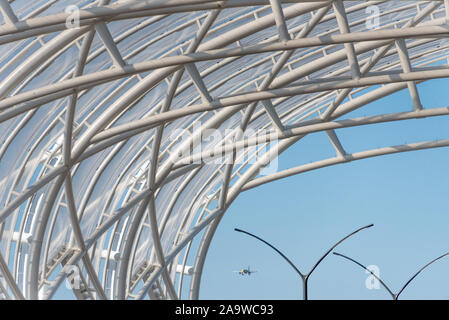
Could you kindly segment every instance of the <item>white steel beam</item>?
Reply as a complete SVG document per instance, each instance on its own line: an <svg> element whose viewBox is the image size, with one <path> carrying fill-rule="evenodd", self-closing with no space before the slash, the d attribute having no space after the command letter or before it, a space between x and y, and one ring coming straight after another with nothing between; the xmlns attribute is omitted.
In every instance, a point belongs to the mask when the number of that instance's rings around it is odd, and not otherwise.
<svg viewBox="0 0 449 320"><path fill-rule="evenodd" d="M14 277L12 276L7 264L3 258L2 254L0 252L0 271L5 279L7 284L8 284L16 299L20 300L24 300L25 298L23 294L20 290L15 281Z"/></svg>
<svg viewBox="0 0 449 320"><path fill-rule="evenodd" d="M4 222L7 217L25 201L30 197L34 195L39 189L43 187L55 178L65 173L66 167L62 166L52 170L42 178L37 181L29 187L0 211L0 223Z"/></svg>
<svg viewBox="0 0 449 320"><path fill-rule="evenodd" d="M265 99L267 100L262 100L261 102L264 107L266 112L270 118L273 124L274 128L278 131L282 131L284 130L284 126L281 121L278 115L271 102L271 100Z"/></svg>
<svg viewBox="0 0 449 320"><path fill-rule="evenodd" d="M85 243L77 213L73 192L72 181L71 177L70 172L66 175L65 184L65 193L67 204L69 209L70 221L72 228L73 233L75 237L77 244L79 250L84 251L85 249ZM88 255L83 255L83 262L85 266L89 276L100 299L106 300L106 296L101 285L96 273L93 267L90 259Z"/></svg>
<svg viewBox="0 0 449 320"><path fill-rule="evenodd" d="M327 130L325 131L331 142L333 146L336 151L338 157L344 157L346 154L346 152L343 147L341 143L334 130L332 128L331 130Z"/></svg>
<svg viewBox="0 0 449 320"><path fill-rule="evenodd" d="M449 108L445 107L433 108L423 110L407 112L378 115L361 118L338 120L323 122L317 120L303 123L299 126L295 127L290 127L280 133L266 134L233 142L197 153L185 158L179 160L175 166L177 168L191 163L195 163L203 159L210 159L224 153L228 153L233 150L240 150L248 147L255 146L262 143L285 139L296 136L324 131L325 132L331 131L338 129L348 128L356 126L359 127L366 125L372 125L387 122L391 122L415 119L422 119L431 117L444 116L449 115ZM344 154L344 149L339 146L337 152ZM340 145L337 142L336 146Z"/></svg>
<svg viewBox="0 0 449 320"><path fill-rule="evenodd" d="M105 46L115 66L119 67L121 68L125 66L126 64L121 55L119 50L118 49L108 28L104 22L100 22L96 24L95 25L95 29L99 35Z"/></svg>
<svg viewBox="0 0 449 320"><path fill-rule="evenodd" d="M377 40L393 40L399 38L409 37L410 38L428 36L440 36L449 34L449 30L444 26L427 26L423 27L402 28L395 30L381 30L362 32L356 32L325 37L318 37L303 39L298 39L286 41L281 44L276 43L264 45L256 45L234 49L219 49L211 51L198 52L174 57L167 57L124 66L123 68L114 68L109 70L98 72L66 80L34 90L3 99L0 103L0 110L3 110L11 106L64 90L77 88L83 90L93 86L152 70L172 66L177 66L194 62L204 61L223 58L268 52L289 50L293 49L340 43L355 42L370 42L369 45L373 45L372 41Z"/></svg>
<svg viewBox="0 0 449 320"><path fill-rule="evenodd" d="M150 162L150 166L148 172L148 184L152 189L155 185L156 181L156 176L158 165L158 157L164 126L160 126L156 133L151 155L153 160ZM198 31L194 40L190 44L187 50L187 53L194 52L198 47L220 12L220 10L217 10L210 13L205 20ZM131 247L130 247L134 240L133 236L128 241L128 247L125 248L126 252L126 264L121 265L121 268L119 274L119 297L124 298L127 284L126 283L126 279L128 275L129 260L129 256L131 253ZM167 111L170 107L175 93L183 74L183 70L179 70L174 75L171 82L166 99L161 109L161 113ZM167 286L172 297L176 297L173 285L168 277L166 272L164 270L164 277L166 285ZM135 221L131 228L137 229L138 224L143 216L143 207L139 207L139 219L133 220ZM161 258L161 246L159 242L157 252L158 258L161 259L163 264L163 254ZM151 197L150 208L154 208L154 197ZM153 236L161 237L157 235L154 230L158 230L156 225L156 228L152 231ZM155 213L150 213L153 217L151 218L155 219ZM201 79L196 68L193 72L197 71L197 75ZM208 95L207 88L204 95ZM148 201L144 206L144 207L148 206ZM201 86L202 80L201 84L196 84Z"/></svg>
<svg viewBox="0 0 449 320"><path fill-rule="evenodd" d="M210 102L213 100L197 68L194 63L190 63L185 65L185 68L191 77L195 86L199 93L204 104L205 103Z"/></svg>
<svg viewBox="0 0 449 320"><path fill-rule="evenodd" d="M370 150L349 154L342 158L342 157L331 158L303 165L293 168L278 172L274 174L254 179L246 183L243 189L245 191L263 184L305 172L342 163L364 159L398 153L421 150L437 148L449 147L449 139L442 139L444 140L429 141L406 144Z"/></svg>
<svg viewBox="0 0 449 320"><path fill-rule="evenodd" d="M279 40L283 41L290 40L290 36L288 30L283 12L282 5L281 6L280 0L270 0L271 7L273 12L276 24L279 34Z"/></svg>
<svg viewBox="0 0 449 320"><path fill-rule="evenodd" d="M404 72L411 72L412 68L408 53L407 47L404 39L397 39L396 42L396 46L398 50L398 53L402 68ZM416 83L412 81L407 83L414 109L418 110L422 109L422 105L420 99Z"/></svg>
<svg viewBox="0 0 449 320"><path fill-rule="evenodd" d="M18 19L11 7L8 1L9 0L0 0L0 10L7 24L14 24L18 22Z"/></svg>
<svg viewBox="0 0 449 320"><path fill-rule="evenodd" d="M347 18L343 2L342 0L335 0L333 3L333 7L336 15L336 19L338 23L340 30L341 34L350 34L349 24ZM347 53L349 64L351 69L352 77L355 79L359 79L361 76L360 69L354 47L353 43L345 43L344 45Z"/></svg>
<svg viewBox="0 0 449 320"><path fill-rule="evenodd" d="M101 20L106 21L130 19L186 12L241 7L252 5L256 6L269 4L269 0L238 0L216 1L207 3L195 4L189 5L187 1L181 0L185 3L176 7L155 8L161 1L152 1L148 6L148 3L134 3L133 7L113 8L114 5L84 9L80 11L80 24L82 27L92 25ZM56 14L50 16L27 19L11 25L0 26L0 44L3 44L16 41L30 37L61 31L66 29L66 20L71 17L67 14ZM327 5L327 1L312 3L303 3L297 4L296 0L288 0L283 2L296 3L293 8L299 15L304 11L314 10L320 7Z"/></svg>
<svg viewBox="0 0 449 320"><path fill-rule="evenodd" d="M205 104L204 103L177 110L170 111L150 117L134 121L132 124L121 125L103 132L98 135L97 139L101 139L143 127L149 127L181 117L191 114L219 109L224 107L243 106L248 103L274 98L293 96L310 93L350 88L355 88L383 84L398 83L412 81L421 81L425 80L449 77L449 71L446 67L437 70L421 71L388 75L372 76L366 77L356 80L332 80L318 84L309 84L305 82L301 85L288 87L288 88L254 92L230 97L224 97L215 100L211 103Z"/></svg>

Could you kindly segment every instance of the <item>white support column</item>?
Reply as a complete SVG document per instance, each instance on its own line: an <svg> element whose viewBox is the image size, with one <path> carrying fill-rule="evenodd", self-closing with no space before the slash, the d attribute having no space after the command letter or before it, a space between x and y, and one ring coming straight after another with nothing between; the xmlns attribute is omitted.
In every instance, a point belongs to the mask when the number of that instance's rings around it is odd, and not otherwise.
<svg viewBox="0 0 449 320"><path fill-rule="evenodd" d="M8 1L9 0L0 0L0 10L7 24L13 24L19 21L18 20L18 19L11 7Z"/></svg>
<svg viewBox="0 0 449 320"><path fill-rule="evenodd" d="M20 300L24 300L25 298L24 296L17 285L14 278L9 270L8 266L6 262L3 258L1 252L0 255L0 274L2 274L10 288L14 295L16 299Z"/></svg>
<svg viewBox="0 0 449 320"><path fill-rule="evenodd" d="M286 24L286 20L285 19L280 1L281 0L270 0L270 2L274 16L276 24L279 34L279 39L282 41L290 40L290 38Z"/></svg>
<svg viewBox="0 0 449 320"><path fill-rule="evenodd" d="M83 236L79 219L77 213L73 191L71 175L70 171L68 171L64 182L65 190L65 195L69 212L70 221L74 235L80 251L86 251L85 241ZM96 273L92 265L89 255L85 254L82 258L88 274L90 279L92 282L97 293L99 298L106 301L106 296Z"/></svg>
<svg viewBox="0 0 449 320"><path fill-rule="evenodd" d="M65 167L58 167L48 172L49 173L42 177L24 191L0 211L0 223L4 222L7 217L25 201L30 197L36 193L37 191L55 178L65 173L66 170Z"/></svg>
<svg viewBox="0 0 449 320"><path fill-rule="evenodd" d="M341 34L349 34L350 32L349 26L344 6L342 0L337 0L333 2L334 9L336 16L337 22L339 26ZM349 64L351 69L352 75L354 79L359 79L361 76L360 70L358 62L353 43L345 43L344 46L347 53Z"/></svg>
<svg viewBox="0 0 449 320"><path fill-rule="evenodd" d="M264 107L274 126L278 132L282 132L284 129L284 127L279 117L272 104L271 100L262 100L261 102Z"/></svg>
<svg viewBox="0 0 449 320"><path fill-rule="evenodd" d="M405 73L412 72L412 69L405 41L404 39L396 39L396 45L402 68ZM417 88L416 83L417 82L411 81L407 83L407 84L413 104L414 110L421 110L422 106Z"/></svg>
<svg viewBox="0 0 449 320"><path fill-rule="evenodd" d="M104 44L113 61L114 65L118 67L124 67L126 63L125 62L122 57L115 43L111 34L110 33L108 28L104 22L100 22L95 25L95 28L100 37Z"/></svg>
<svg viewBox="0 0 449 320"><path fill-rule="evenodd" d="M343 147L341 143L334 130L326 130L326 133L329 138L331 142L331 143L336 151L338 157L344 157L346 154L346 152Z"/></svg>
<svg viewBox="0 0 449 320"><path fill-rule="evenodd" d="M203 103L209 103L213 100L195 64L194 63L190 63L185 65L185 68L189 74L202 99Z"/></svg>

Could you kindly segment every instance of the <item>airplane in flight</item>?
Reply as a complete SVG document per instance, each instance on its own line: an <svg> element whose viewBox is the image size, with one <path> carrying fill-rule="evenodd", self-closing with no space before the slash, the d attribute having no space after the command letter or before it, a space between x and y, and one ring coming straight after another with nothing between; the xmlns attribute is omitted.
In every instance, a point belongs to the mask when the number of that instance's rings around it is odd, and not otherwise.
<svg viewBox="0 0 449 320"><path fill-rule="evenodd" d="M244 276L242 275L246 275L250 276L253 273L258 272L255 270L251 270L249 265L247 269L243 268L242 269L237 271L232 271L235 273L239 273L237 274Z"/></svg>

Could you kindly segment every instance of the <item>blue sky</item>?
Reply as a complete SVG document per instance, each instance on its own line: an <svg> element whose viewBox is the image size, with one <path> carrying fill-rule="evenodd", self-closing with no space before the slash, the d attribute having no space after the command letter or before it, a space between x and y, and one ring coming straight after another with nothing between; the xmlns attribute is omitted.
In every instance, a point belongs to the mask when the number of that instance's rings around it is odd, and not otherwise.
<svg viewBox="0 0 449 320"><path fill-rule="evenodd" d="M379 266L381 278L396 292L424 264L449 250L449 209L448 205L449 181L449 147L391 155L343 164L306 173L262 186L242 193L232 205L219 226L206 262L200 295L200 299L298 299L303 295L299 278L290 266L271 249L251 237L234 231L235 226L260 236L279 248L304 272L308 271L322 254L344 235L364 225L374 223L374 227L359 233L342 244L336 250L365 264ZM434 119L412 120L401 123L390 123L336 131L348 153L374 148L406 143L449 138L448 118L440 117ZM390 299L385 289L369 290L364 286L367 275L363 269L337 256L329 255L310 277L309 288L309 299ZM449 299L449 258L447 257L423 272L400 296L404 299ZM334 155L325 134L314 134L279 157L280 170ZM408 111L412 108L408 91L404 90L391 96L377 101L346 117L356 117L384 112ZM424 108L449 107L449 80L434 80L418 85ZM248 265L259 272L249 277L242 277L232 272Z"/></svg>

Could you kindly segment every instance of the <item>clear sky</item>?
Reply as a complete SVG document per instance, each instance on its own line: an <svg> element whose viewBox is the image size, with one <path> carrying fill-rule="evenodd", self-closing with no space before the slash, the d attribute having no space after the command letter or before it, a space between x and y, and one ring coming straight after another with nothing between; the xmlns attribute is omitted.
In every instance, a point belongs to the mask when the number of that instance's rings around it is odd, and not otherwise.
<svg viewBox="0 0 449 320"><path fill-rule="evenodd" d="M261 186L243 193L232 205L219 226L206 261L200 295L200 299L298 299L303 295L299 278L290 266L271 249L255 239L232 230L237 227L258 235L278 247L304 272L308 271L322 254L344 235L364 225L374 223L374 227L346 240L336 251L354 258L363 264L379 266L381 278L396 292L418 269L437 256L449 251L449 147L378 157L334 166L306 173ZM379 147L430 140L449 138L449 129L447 116L433 119L411 120L406 122L367 126L357 129L344 129L336 132L347 152L355 152ZM363 269L340 257L329 255L312 275L309 284L309 299L386 299L391 298L384 289L368 290L364 283L368 276ZM422 272L400 296L404 299L449 299L449 256ZM334 155L325 133L319 133L308 137L279 158L280 170ZM405 90L377 101L345 117L355 117L383 112L410 111L411 103L408 91ZM449 80L434 80L418 85L424 108L449 107ZM244 277L232 272L248 265L259 272Z"/></svg>

